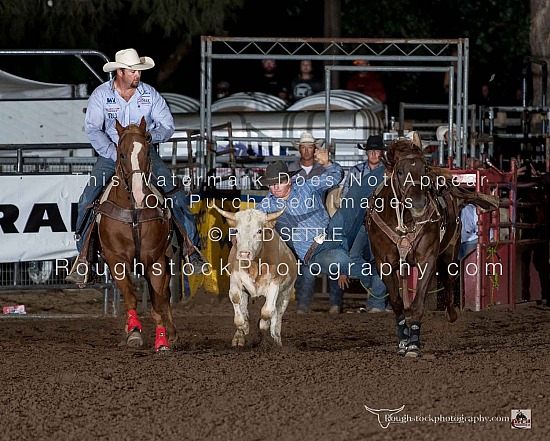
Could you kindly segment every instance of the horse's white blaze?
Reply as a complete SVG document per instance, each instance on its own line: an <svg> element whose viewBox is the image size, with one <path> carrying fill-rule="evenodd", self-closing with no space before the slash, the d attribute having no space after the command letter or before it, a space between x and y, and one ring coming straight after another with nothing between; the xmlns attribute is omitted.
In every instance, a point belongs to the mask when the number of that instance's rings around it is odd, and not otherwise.
<svg viewBox="0 0 550 441"><path fill-rule="evenodd" d="M141 207L145 195L143 189L143 184L142 173L136 173L132 175L132 193L137 206ZM140 142L133 142L134 147L131 154L131 161L132 171L140 171L138 156L143 146Z"/></svg>

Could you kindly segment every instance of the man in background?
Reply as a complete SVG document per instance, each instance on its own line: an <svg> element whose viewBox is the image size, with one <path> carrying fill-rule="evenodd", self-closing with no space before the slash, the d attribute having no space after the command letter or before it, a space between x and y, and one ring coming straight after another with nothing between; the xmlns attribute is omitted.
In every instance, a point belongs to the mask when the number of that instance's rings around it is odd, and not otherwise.
<svg viewBox="0 0 550 441"><path fill-rule="evenodd" d="M302 133L298 142L293 142L293 145L298 148L300 155L300 159L289 164L288 167L289 173L295 176L300 176L307 180L322 175L325 171L325 167L315 161L315 155L316 149L324 144L324 140L315 140L311 133L305 132ZM295 293L298 304L297 314L304 314L308 313L310 309L310 305L314 295L316 276L307 270L307 266L303 265L301 274L298 275L295 284ZM336 299L341 298L343 294L338 285L337 280L329 279L329 313L334 314L340 313L341 309ZM325 193L325 189L321 192Z"/></svg>

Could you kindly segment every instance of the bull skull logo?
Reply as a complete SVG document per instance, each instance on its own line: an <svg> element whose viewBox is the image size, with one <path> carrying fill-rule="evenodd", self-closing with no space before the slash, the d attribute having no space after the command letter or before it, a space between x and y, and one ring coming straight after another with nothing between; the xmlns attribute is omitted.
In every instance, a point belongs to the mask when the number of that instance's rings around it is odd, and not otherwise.
<svg viewBox="0 0 550 441"><path fill-rule="evenodd" d="M383 429L388 428L391 422L390 419L391 416L400 412L404 409L405 405L404 405L397 409L377 409L369 408L368 406L364 405L367 411L373 414L377 415L378 422Z"/></svg>

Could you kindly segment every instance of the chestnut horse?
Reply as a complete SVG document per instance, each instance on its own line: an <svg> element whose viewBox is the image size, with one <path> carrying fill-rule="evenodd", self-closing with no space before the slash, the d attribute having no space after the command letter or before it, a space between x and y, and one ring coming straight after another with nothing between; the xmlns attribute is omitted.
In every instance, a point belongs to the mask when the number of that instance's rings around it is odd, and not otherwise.
<svg viewBox="0 0 550 441"><path fill-rule="evenodd" d="M420 327L423 316L426 296L431 282L437 270L448 294L446 308L449 320L453 322L458 318L453 303L454 269L459 267L448 266L457 260L461 228L459 206L448 184L438 189L436 173L428 166L423 154L419 137L415 143L405 138L397 139L389 145L385 163L389 174L384 184L377 188L372 198L381 198L383 202L370 200L367 216L367 227L377 268L389 292L389 300L396 317L399 354L414 357L420 356ZM413 302L409 297L408 281L409 274L417 274L416 290ZM405 316L411 317L408 325Z"/></svg>
<svg viewBox="0 0 550 441"><path fill-rule="evenodd" d="M151 302L151 314L156 326L155 352L167 350L175 342L177 337L170 307L170 293L169 288L170 274L167 255L167 251L170 245L171 225L169 208L164 207L164 200L158 191L151 185L145 185L150 181L151 163L149 146L146 140L146 123L143 117L139 126L132 124L125 128L116 120L116 127L119 137L115 175L101 198L98 210L98 231L101 254L109 267L112 276L123 295L127 316L126 327L126 344L131 347L143 346L142 327L136 312L137 300L131 277L131 272L141 271L148 284Z"/></svg>

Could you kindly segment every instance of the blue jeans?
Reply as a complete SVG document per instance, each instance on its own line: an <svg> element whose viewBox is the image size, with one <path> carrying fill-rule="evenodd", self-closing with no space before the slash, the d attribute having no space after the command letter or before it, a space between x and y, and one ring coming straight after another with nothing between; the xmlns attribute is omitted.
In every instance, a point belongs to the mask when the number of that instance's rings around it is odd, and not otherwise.
<svg viewBox="0 0 550 441"><path fill-rule="evenodd" d="M84 190L78 202L77 232L83 222L87 210L86 207L92 204L100 194L115 172L115 163L110 159L99 156L93 168L87 185ZM184 194L184 189L169 197L172 203L167 206L173 205L172 212L176 220L185 230L191 241L194 245L198 245L198 236L193 215L190 211L187 205ZM152 172L155 177L155 184L165 192L168 192L175 188L171 173L157 153L152 145L150 149L150 154L152 162ZM83 229L77 242L77 249L80 254L83 246L83 241L90 227L92 220L91 214L87 219ZM158 180L159 176L164 178L163 186L158 185Z"/></svg>
<svg viewBox="0 0 550 441"><path fill-rule="evenodd" d="M328 227L328 238L332 240L324 242L316 248L310 260L310 264L315 261L321 266L323 272L330 271L330 264L334 268L339 262L341 273L358 278L365 289L370 288L372 293L367 299L367 308L386 309L386 288L376 269L376 264L370 246L370 240L363 224L367 205L359 203L362 198L368 198L372 193L374 188L365 185L368 181L364 178L360 184L351 187L346 196L353 199L355 203L338 209L330 221ZM342 306L344 292L338 288L330 293L330 304ZM372 172L381 180L383 175L383 167ZM354 264L350 271L347 266L352 263Z"/></svg>
<svg viewBox="0 0 550 441"><path fill-rule="evenodd" d="M316 272L311 272L308 266L303 264L300 268L301 275L298 275L295 284L295 294L299 309L309 309L314 293L314 289L316 277ZM337 280L328 279L329 291L329 296L330 306L337 305L341 306L342 292L339 287L337 281ZM336 303L338 299L340 299L340 303Z"/></svg>
<svg viewBox="0 0 550 441"><path fill-rule="evenodd" d="M355 277L359 279L365 289L370 288L372 294L367 301L367 306L371 308L375 307L381 309L385 308L386 287L378 275L375 265L367 263L362 257L356 256L352 257L338 242L332 242L326 241L317 247L310 258L309 265L313 267L315 272L316 270L329 275L342 274ZM331 305L342 305L342 292L340 289L339 298L330 298Z"/></svg>
<svg viewBox="0 0 550 441"><path fill-rule="evenodd" d="M459 260L461 259L471 252L472 250L476 248L478 240L477 239L475 240L461 243L457 257Z"/></svg>

